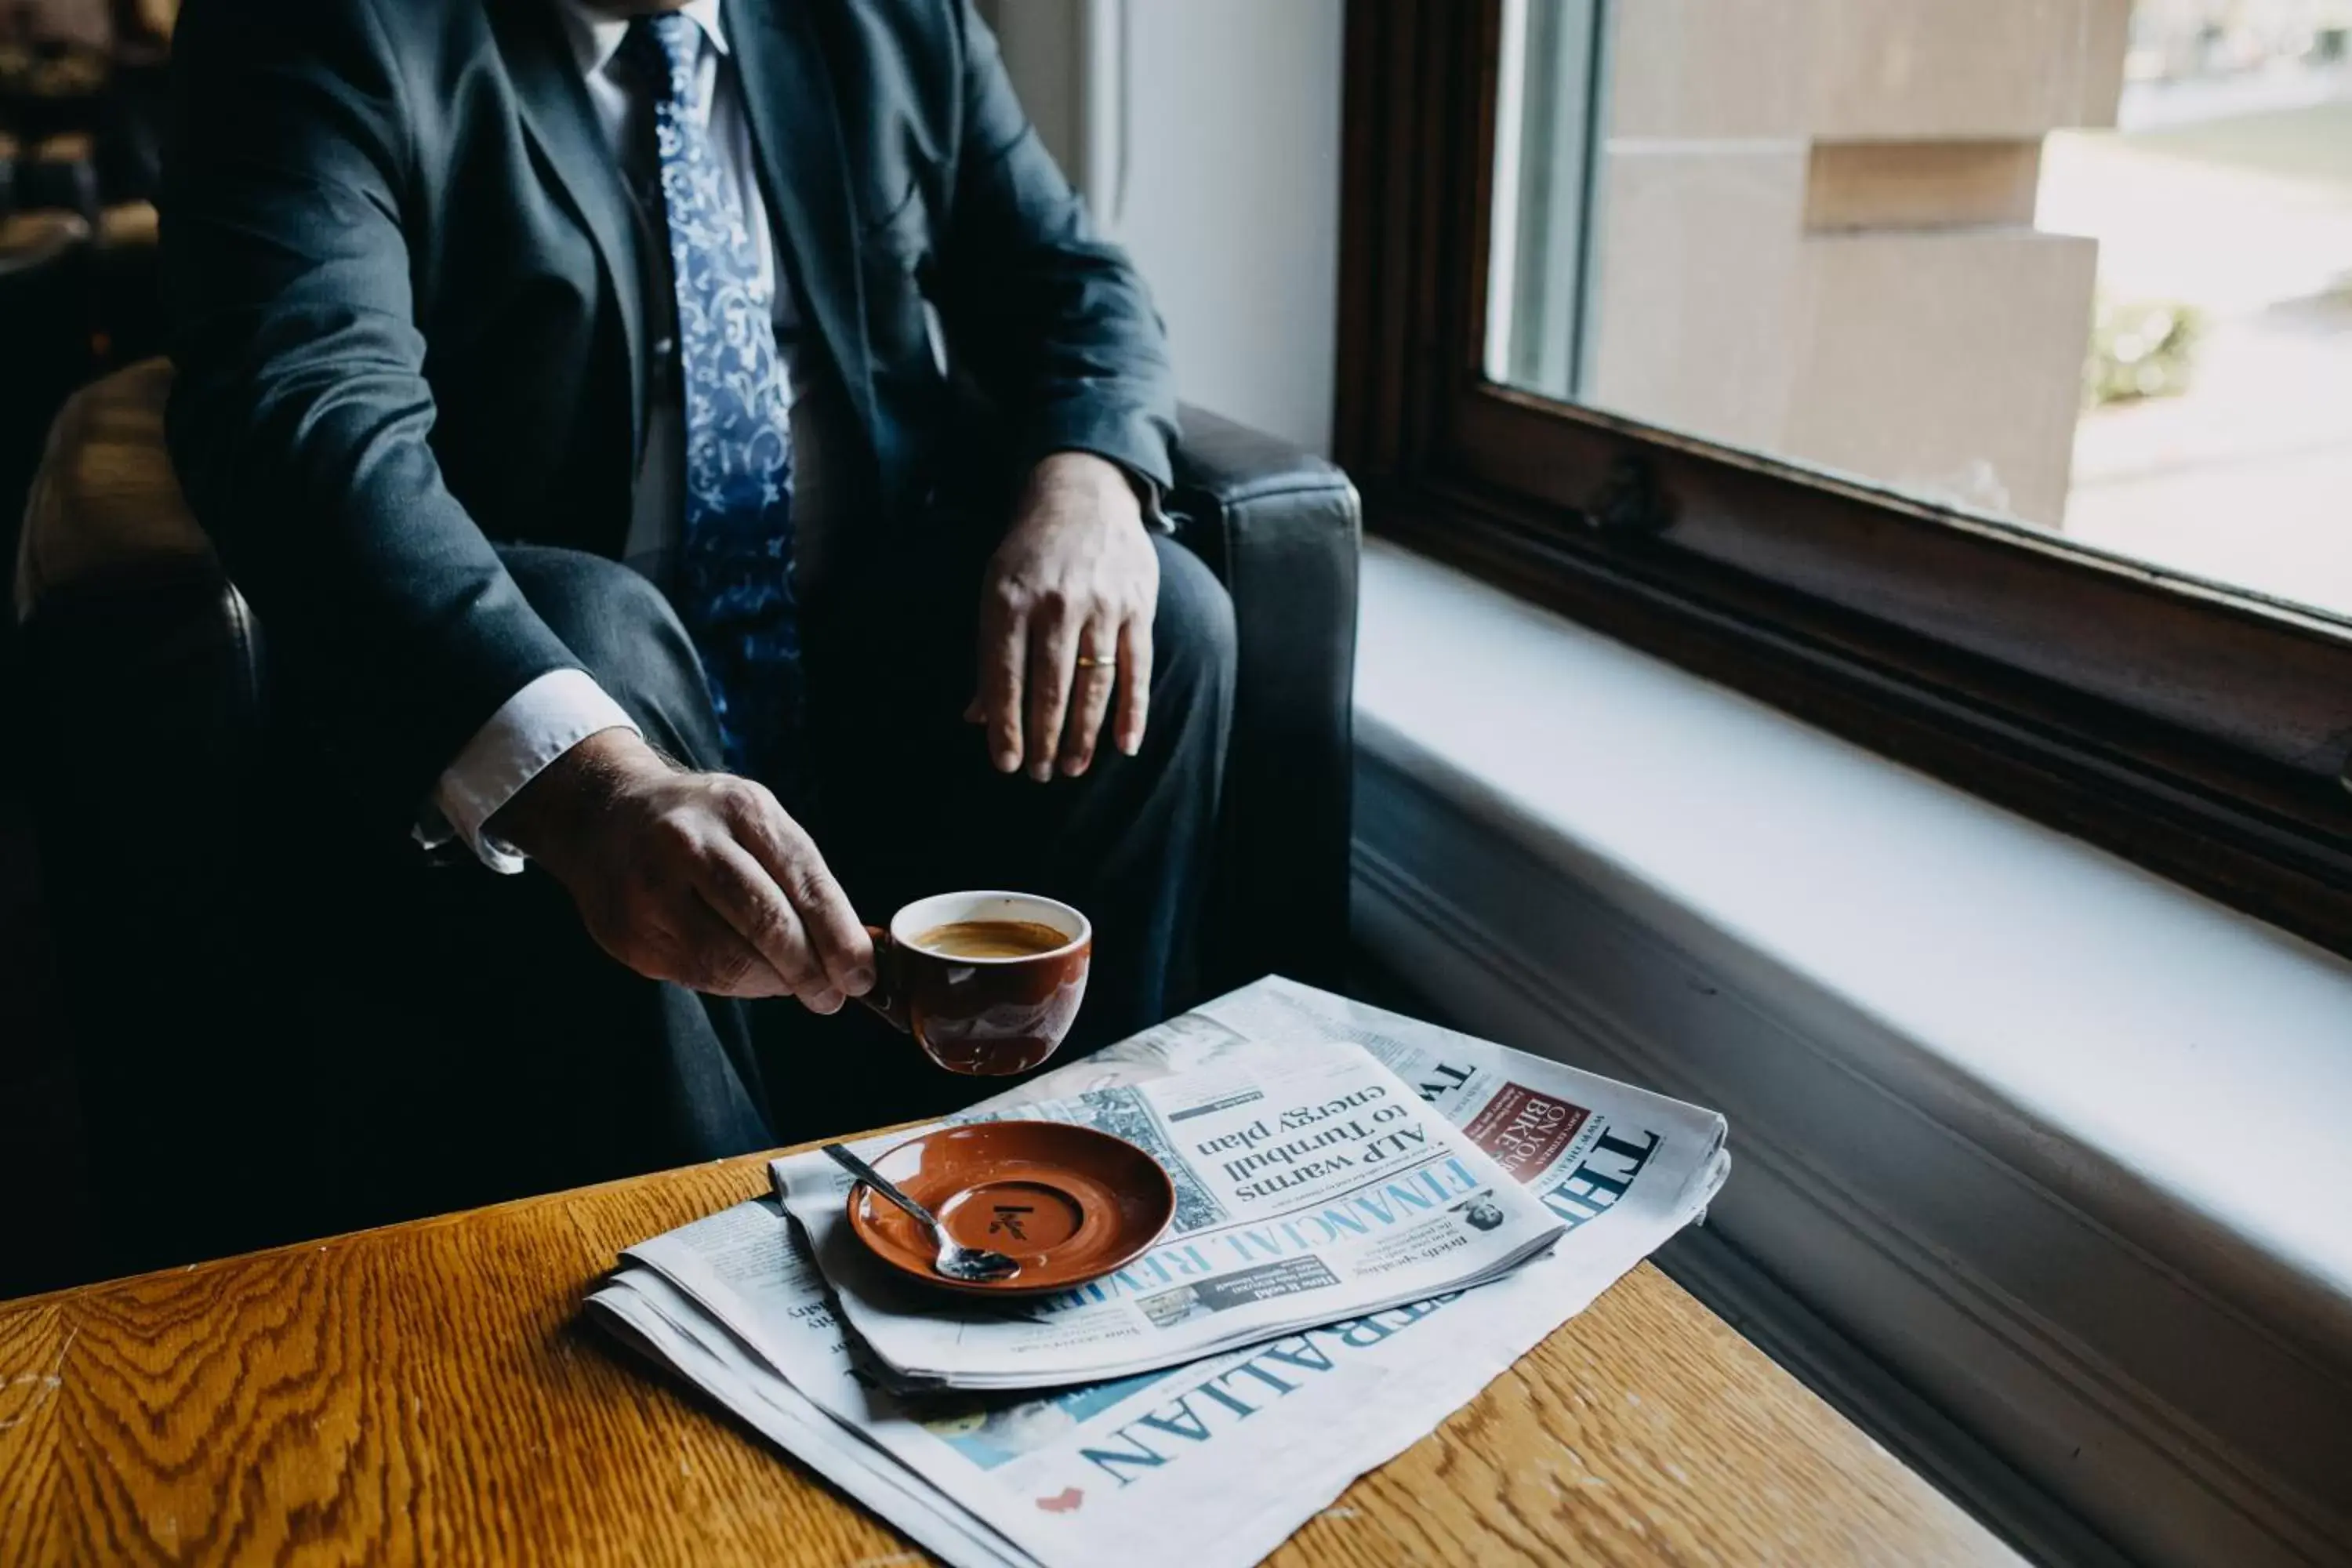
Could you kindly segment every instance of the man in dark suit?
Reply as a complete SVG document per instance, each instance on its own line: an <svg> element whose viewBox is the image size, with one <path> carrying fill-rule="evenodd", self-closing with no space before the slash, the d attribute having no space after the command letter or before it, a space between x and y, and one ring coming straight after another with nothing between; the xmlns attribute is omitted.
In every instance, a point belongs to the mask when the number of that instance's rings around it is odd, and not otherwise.
<svg viewBox="0 0 2352 1568"><path fill-rule="evenodd" d="M1060 895L1094 916L1098 949L1079 1046L1153 1023L1169 1006L1202 879L1232 700L1232 608L1212 576L1158 528L1174 412L1161 329L1124 256L1100 240L1015 103L991 36L965 0L189 0L175 39L175 116L162 213L176 372L168 430L184 488L267 634L277 726L269 787L246 824L276 921L260 969L304 1043L276 1060L223 1053L247 1134L291 1154L260 1233L341 1226L716 1155L930 1110L961 1092L894 1037L833 1015L875 980L864 926L919 893L996 885Z"/></svg>

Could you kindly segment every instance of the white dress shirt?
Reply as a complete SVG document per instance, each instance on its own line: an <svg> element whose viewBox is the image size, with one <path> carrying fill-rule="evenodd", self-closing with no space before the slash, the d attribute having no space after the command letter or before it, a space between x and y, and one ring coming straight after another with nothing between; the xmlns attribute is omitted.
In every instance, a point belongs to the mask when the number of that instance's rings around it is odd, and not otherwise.
<svg viewBox="0 0 2352 1568"><path fill-rule="evenodd" d="M428 848L459 838L495 871L519 872L525 859L513 847L485 834L483 826L532 778L583 739L608 730L637 727L587 672L574 668L543 674L518 691L477 732L440 777L415 834ZM826 494L819 397L804 383L821 356L795 353L800 317L791 288L779 286L776 247L759 185L750 131L716 0L688 0L681 12L698 25L704 41L697 66L694 111L707 125L723 180L740 203L755 239L761 281L774 293L777 342L793 378L795 561L803 584L813 572ZM683 524L684 419L674 383L673 303L650 298L646 313L650 384L645 448L635 487L627 558L659 582L664 581ZM618 56L631 23L593 10L581 0L554 0L601 128L623 169L631 167L632 138L649 143L650 99ZM648 213L642 186L625 177L639 207L639 249L667 245L666 220L654 194ZM667 279L667 266L652 266L647 278Z"/></svg>

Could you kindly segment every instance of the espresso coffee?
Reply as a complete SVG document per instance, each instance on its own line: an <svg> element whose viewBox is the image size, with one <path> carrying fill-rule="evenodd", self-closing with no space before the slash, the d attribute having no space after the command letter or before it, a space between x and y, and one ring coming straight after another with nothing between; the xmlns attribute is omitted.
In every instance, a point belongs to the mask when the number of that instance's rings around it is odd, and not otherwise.
<svg viewBox="0 0 2352 1568"><path fill-rule="evenodd" d="M887 928L866 927L876 951L877 984L858 999L912 1038L935 1065L959 1075L1003 1075L1026 1071L1049 1058L1067 1035L1084 996L1092 953L1092 926L1081 911L1050 899L1016 892L979 891L938 894L901 907Z"/></svg>
<svg viewBox="0 0 2352 1568"><path fill-rule="evenodd" d="M916 936L913 946L940 957L972 959L1017 959L1046 953L1067 945L1073 938L1055 927L1039 922L1011 920L981 920L956 921L934 927Z"/></svg>

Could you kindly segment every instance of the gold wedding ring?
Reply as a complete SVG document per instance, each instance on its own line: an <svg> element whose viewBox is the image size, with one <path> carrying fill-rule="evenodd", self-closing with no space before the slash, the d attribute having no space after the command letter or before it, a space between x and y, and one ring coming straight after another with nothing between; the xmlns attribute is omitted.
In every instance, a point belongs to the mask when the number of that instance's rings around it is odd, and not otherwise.
<svg viewBox="0 0 2352 1568"><path fill-rule="evenodd" d="M1081 669L1102 668L1111 668L1116 667L1117 661L1115 657L1097 658L1081 653L1076 659L1076 668Z"/></svg>

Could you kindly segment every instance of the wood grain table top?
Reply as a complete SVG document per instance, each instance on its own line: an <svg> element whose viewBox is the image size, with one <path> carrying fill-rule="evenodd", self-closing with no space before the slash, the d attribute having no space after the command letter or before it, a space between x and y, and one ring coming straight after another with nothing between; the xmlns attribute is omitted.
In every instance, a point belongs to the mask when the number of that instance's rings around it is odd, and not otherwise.
<svg viewBox="0 0 2352 1568"><path fill-rule="evenodd" d="M656 1377L583 1323L578 1305L623 1247L765 1190L764 1158L756 1156L0 1304L0 1563L766 1563L872 1568L925 1561L902 1537L677 1385ZM1406 1454L1362 1478L1267 1561L1289 1568L1373 1568L1396 1563L1947 1564L2015 1561L2001 1544L1650 1266L1643 1266Z"/></svg>

